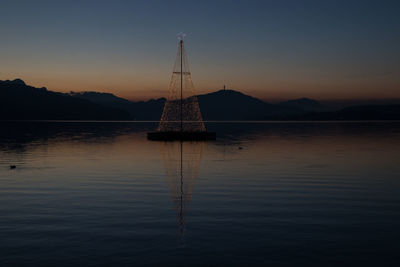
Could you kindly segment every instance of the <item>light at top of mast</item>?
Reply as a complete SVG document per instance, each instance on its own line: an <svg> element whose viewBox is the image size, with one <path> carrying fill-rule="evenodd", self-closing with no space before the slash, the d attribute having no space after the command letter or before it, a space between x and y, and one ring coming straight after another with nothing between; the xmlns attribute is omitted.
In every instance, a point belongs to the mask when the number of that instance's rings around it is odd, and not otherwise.
<svg viewBox="0 0 400 267"><path fill-rule="evenodd" d="M178 40L183 41L186 36L186 33L181 32L177 34L177 36Z"/></svg>

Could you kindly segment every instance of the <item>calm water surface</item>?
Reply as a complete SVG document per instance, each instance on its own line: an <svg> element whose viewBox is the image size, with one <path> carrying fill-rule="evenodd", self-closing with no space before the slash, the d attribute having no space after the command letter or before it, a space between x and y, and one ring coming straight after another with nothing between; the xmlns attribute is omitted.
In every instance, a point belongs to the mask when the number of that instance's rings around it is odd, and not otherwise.
<svg viewBox="0 0 400 267"><path fill-rule="evenodd" d="M174 142L168 143L146 141L146 131L156 128L156 123L108 122L54 122L4 123L0 124L0 266L267 266L400 266L400 122L316 123L208 123L208 129L217 131L218 140L214 142ZM10 170L10 164L16 164L16 169Z"/></svg>

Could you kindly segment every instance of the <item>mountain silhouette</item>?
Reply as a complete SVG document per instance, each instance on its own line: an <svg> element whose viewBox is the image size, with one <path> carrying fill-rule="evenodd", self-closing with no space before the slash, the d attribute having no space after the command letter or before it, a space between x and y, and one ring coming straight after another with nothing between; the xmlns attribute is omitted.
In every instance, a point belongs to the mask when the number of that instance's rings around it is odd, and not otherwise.
<svg viewBox="0 0 400 267"><path fill-rule="evenodd" d="M361 105L359 106L352 106L341 109L337 111L325 112L314 112L308 113L302 116L302 120L400 120L400 105Z"/></svg>
<svg viewBox="0 0 400 267"><path fill-rule="evenodd" d="M249 96L237 91L231 90L221 90L216 92L200 95L198 97L201 112L204 120L249 120L284 119L289 116L301 114L305 113L301 109L288 106L288 107L277 105L267 103L259 99ZM165 98L153 99L146 101L135 102L126 100L109 93L84 92L82 93L71 93L72 96L86 99L105 106L124 109L129 112L132 118L136 120L159 120L165 103Z"/></svg>
<svg viewBox="0 0 400 267"><path fill-rule="evenodd" d="M295 108L300 110L314 112L312 111L318 112L327 110L325 106L319 102L315 100L307 98L300 98L298 99L290 100L279 103L280 106L284 107L288 107Z"/></svg>
<svg viewBox="0 0 400 267"><path fill-rule="evenodd" d="M258 99L233 90L221 90L213 93L199 95L198 97L201 111L205 120L257 120L280 119L284 119L295 114L303 113L301 109L290 107L283 107L279 105L270 104Z"/></svg>
<svg viewBox="0 0 400 267"><path fill-rule="evenodd" d="M12 81L8 80L4 81L0 81L0 119L3 120L115 120L130 119L129 113L121 109L117 109L100 105L88 100L76 98L65 94L48 91L45 87L41 88L37 88L26 85L21 79L16 79Z"/></svg>
<svg viewBox="0 0 400 267"><path fill-rule="evenodd" d="M0 81L0 120L160 120L166 98L162 98L145 101L131 101L114 95L110 93L88 92L79 92L61 93L49 91L45 88L37 88L27 85L20 79ZM234 90L221 90L211 93L198 95L199 104L204 120L229 120L234 121L247 120L400 120L400 105L361 105L347 107L332 111L323 104L313 99L301 98L272 104Z"/></svg>
<svg viewBox="0 0 400 267"><path fill-rule="evenodd" d="M153 99L146 101L141 101L135 102L124 99L116 96L110 93L86 92L74 93L76 92L71 92L70 95L77 98L88 100L101 105L114 108L126 110L129 113L131 118L135 120L159 120L165 103L165 98Z"/></svg>

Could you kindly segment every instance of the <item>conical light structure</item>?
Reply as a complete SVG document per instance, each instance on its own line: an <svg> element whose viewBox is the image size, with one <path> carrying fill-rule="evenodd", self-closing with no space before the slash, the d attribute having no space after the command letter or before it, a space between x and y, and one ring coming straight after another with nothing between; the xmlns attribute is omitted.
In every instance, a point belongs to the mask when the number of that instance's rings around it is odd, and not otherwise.
<svg viewBox="0 0 400 267"><path fill-rule="evenodd" d="M195 89L193 84L186 54L183 40L180 40L176 59L169 87L169 94L165 104L160 123L158 127L158 132L205 132L206 130L202 117L197 97L195 94Z"/></svg>

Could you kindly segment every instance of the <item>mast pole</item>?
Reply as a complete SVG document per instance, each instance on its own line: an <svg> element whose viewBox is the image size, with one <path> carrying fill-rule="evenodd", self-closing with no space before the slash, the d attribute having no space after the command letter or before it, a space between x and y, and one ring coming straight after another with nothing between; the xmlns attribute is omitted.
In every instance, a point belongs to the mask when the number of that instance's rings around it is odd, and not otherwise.
<svg viewBox="0 0 400 267"><path fill-rule="evenodd" d="M181 76L180 87L181 90L180 95L180 114L181 122L180 129L182 134L183 130L183 71L183 40L181 40L180 43L180 72Z"/></svg>
<svg viewBox="0 0 400 267"><path fill-rule="evenodd" d="M183 141L182 137L183 129L183 40L181 40L180 43L180 74L181 78L180 85L181 92L179 93L181 94L180 99L181 126L180 128L181 132L180 153L181 151L180 160L180 175L181 183L180 188L181 192L180 197L180 220L181 234L183 234Z"/></svg>
<svg viewBox="0 0 400 267"><path fill-rule="evenodd" d="M182 235L183 233L183 141L182 137L183 133L183 40L181 40L180 43L180 74L181 78L180 85L181 93L180 91L181 96L180 97L180 109L181 125L180 129L181 133L180 148L181 155L180 156L180 177L181 181L180 190L181 190L180 195L180 229Z"/></svg>

